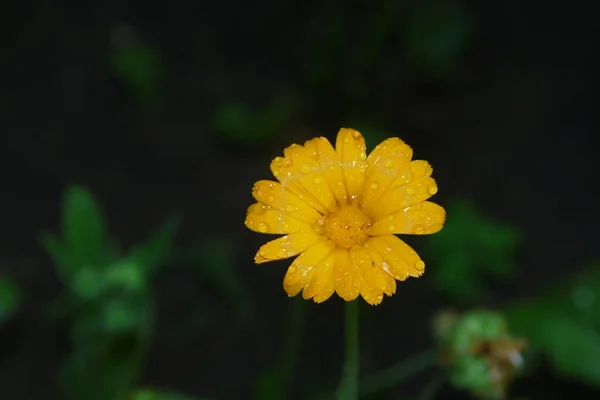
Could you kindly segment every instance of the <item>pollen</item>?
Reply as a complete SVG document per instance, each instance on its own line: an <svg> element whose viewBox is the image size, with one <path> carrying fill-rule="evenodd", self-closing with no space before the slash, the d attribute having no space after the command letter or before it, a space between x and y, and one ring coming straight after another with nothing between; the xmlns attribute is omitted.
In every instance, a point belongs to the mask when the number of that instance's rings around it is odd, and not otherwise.
<svg viewBox="0 0 600 400"><path fill-rule="evenodd" d="M358 207L354 205L344 205L337 210L326 217L323 226L323 234L337 245L343 248L350 248L355 245L362 245L368 238L369 229L373 223L372 219Z"/></svg>

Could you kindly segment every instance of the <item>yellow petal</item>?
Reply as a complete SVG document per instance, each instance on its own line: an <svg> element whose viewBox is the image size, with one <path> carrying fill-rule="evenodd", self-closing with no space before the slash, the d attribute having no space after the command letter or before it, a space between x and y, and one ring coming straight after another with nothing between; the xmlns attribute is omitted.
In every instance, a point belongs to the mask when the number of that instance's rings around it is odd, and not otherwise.
<svg viewBox="0 0 600 400"><path fill-rule="evenodd" d="M245 224L248 228L256 232L274 234L284 234L297 232L310 229L310 225L297 219L293 218L287 213L274 209L262 203L254 203L248 209Z"/></svg>
<svg viewBox="0 0 600 400"><path fill-rule="evenodd" d="M376 266L370 255L363 246L354 246L350 251L350 256L358 273L361 284L361 295L369 304L374 305L381 303L384 291L388 290L386 276L382 269Z"/></svg>
<svg viewBox="0 0 600 400"><path fill-rule="evenodd" d="M346 190L350 201L358 198L362 191L364 186L366 166L366 145L363 137L360 132L352 129L342 128L339 132L336 141L336 151L340 159Z"/></svg>
<svg viewBox="0 0 600 400"><path fill-rule="evenodd" d="M297 144L293 144L284 150L285 157L276 157L271 164L271 169L275 177L288 189L321 213L324 214L334 210L336 202L333 193L325 181L324 175L319 164L311 155L311 151Z"/></svg>
<svg viewBox="0 0 600 400"><path fill-rule="evenodd" d="M370 227L369 235L401 234L432 234L441 230L445 220L445 210L440 206L432 202L425 201L401 210L379 220Z"/></svg>
<svg viewBox="0 0 600 400"><path fill-rule="evenodd" d="M429 176L431 173L431 168L427 162L419 160L410 162L413 178L409 184L396 185L385 193L382 197L371 205L367 211L375 220L379 220L396 212L426 200L436 193L438 189L434 179Z"/></svg>
<svg viewBox="0 0 600 400"><path fill-rule="evenodd" d="M313 231L305 231L287 235L267 243L260 248L255 257L255 262L258 264L266 262L288 258L296 255L304 251L309 247L319 241L321 236Z"/></svg>
<svg viewBox="0 0 600 400"><path fill-rule="evenodd" d="M349 204L348 203L346 188L343 174L341 166L341 160L330 142L325 137L318 137L320 138L313 139L317 147L318 153L318 161L329 185L339 205Z"/></svg>
<svg viewBox="0 0 600 400"><path fill-rule="evenodd" d="M384 269L384 265L383 260L379 252L374 250L371 245L371 247L364 247L369 254L376 268L380 269L383 273L383 275L386 281L386 288L383 292L389 296L393 295L396 291L396 280L391 274L387 273Z"/></svg>
<svg viewBox="0 0 600 400"><path fill-rule="evenodd" d="M323 216L300 198L285 188L281 183L267 180L262 180L255 183L252 194L256 200L284 213L288 216L310 224L315 224Z"/></svg>
<svg viewBox="0 0 600 400"><path fill-rule="evenodd" d="M335 289L338 295L343 299L347 301L351 301L357 298L361 290L361 285L360 278L355 267L350 259L349 250L341 248L336 248L335 255L334 271Z"/></svg>
<svg viewBox="0 0 600 400"><path fill-rule="evenodd" d="M379 198L390 189L393 183L402 182L406 183L412 181L412 171L410 165L410 161L412 157L412 149L401 140L397 138L390 138L376 146L367 159L366 179L363 194L361 199L361 203L368 213Z"/></svg>
<svg viewBox="0 0 600 400"><path fill-rule="evenodd" d="M316 266L321 265L321 262L332 252L335 247L333 243L323 238L303 252L296 258L288 269L283 281L283 285L284 289L289 296L296 296L303 288L303 287L310 283L314 274Z"/></svg>
<svg viewBox="0 0 600 400"><path fill-rule="evenodd" d="M312 280L303 288L303 298L308 299L312 298L317 304L329 299L334 292L334 284L333 267L335 258L334 256L334 252L332 251L315 267Z"/></svg>
<svg viewBox="0 0 600 400"><path fill-rule="evenodd" d="M384 235L371 238L364 244L370 254L377 251L382 260L382 269L388 273L396 279L402 281L410 277L418 277L422 275L424 271L425 265L416 252L409 246L397 237L393 235Z"/></svg>

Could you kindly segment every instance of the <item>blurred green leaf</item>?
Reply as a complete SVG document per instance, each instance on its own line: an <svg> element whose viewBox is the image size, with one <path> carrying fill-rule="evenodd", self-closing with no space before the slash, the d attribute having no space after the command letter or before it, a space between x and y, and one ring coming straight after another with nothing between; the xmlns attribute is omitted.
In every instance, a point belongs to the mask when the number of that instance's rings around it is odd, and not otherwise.
<svg viewBox="0 0 600 400"><path fill-rule="evenodd" d="M516 228L494 222L477 211L471 203L465 200L456 200L447 205L447 218L444 228L438 233L429 238L430 257L437 267L432 270L437 290L456 299L467 302L475 302L481 299L485 292L485 278L506 279L511 278L516 268L514 257L518 243L519 234Z"/></svg>
<svg viewBox="0 0 600 400"><path fill-rule="evenodd" d="M161 391L157 391L149 389L142 389L134 392L130 398L130 400L210 400L207 398L203 398L193 397L181 394L171 392Z"/></svg>
<svg viewBox="0 0 600 400"><path fill-rule="evenodd" d="M0 324L7 321L11 317L18 307L21 301L21 295L20 291L15 282L8 278L0 276Z"/></svg>
<svg viewBox="0 0 600 400"><path fill-rule="evenodd" d="M415 2L415 7L406 26L405 43L410 62L414 64L415 68L423 77L436 80L445 79L451 74L458 65L464 53L473 33L473 22L471 17L464 8L455 2L449 2L441 0Z"/></svg>
<svg viewBox="0 0 600 400"><path fill-rule="evenodd" d="M103 287L103 277L101 271L94 267L87 265L85 265L74 272L74 277L72 287L73 294L79 299L87 301L96 299L102 293Z"/></svg>
<svg viewBox="0 0 600 400"><path fill-rule="evenodd" d="M276 363L261 374L255 388L255 394L254 398L258 400L276 400L286 398L288 385L293 379L301 343L302 336L305 329L305 325L308 309L308 303L304 299L296 298L291 301L291 309L288 314L290 318L289 324L280 356Z"/></svg>
<svg viewBox="0 0 600 400"><path fill-rule="evenodd" d="M594 265L579 274L575 279L531 300L517 302L506 310L511 329L527 338L531 347L544 353L558 372L570 378L579 380L593 386L600 387L600 327L600 301L600 265Z"/></svg>
<svg viewBox="0 0 600 400"><path fill-rule="evenodd" d="M141 107L147 110L151 110L155 109L160 105L161 99L159 84L162 72L162 58L156 47L148 43L133 41L133 42L113 47L110 57L110 63L113 73L122 80L131 92L135 99Z"/></svg>
<svg viewBox="0 0 600 400"><path fill-rule="evenodd" d="M133 248L131 253L130 260L141 267L144 271L154 271L166 261L170 253L173 239L181 222L181 217L172 217L165 222L153 235L146 244L139 246Z"/></svg>
<svg viewBox="0 0 600 400"><path fill-rule="evenodd" d="M285 398L287 380L286 371L278 364L272 366L261 374L256 384L255 395L255 400L277 400Z"/></svg>
<svg viewBox="0 0 600 400"><path fill-rule="evenodd" d="M40 242L42 246L51 259L63 279L67 279L69 277L64 275L68 272L68 255L67 250L64 245L61 241L59 237L49 232L43 232L40 236Z"/></svg>
<svg viewBox="0 0 600 400"><path fill-rule="evenodd" d="M249 145L258 145L272 138L283 131L293 118L296 111L296 102L294 96L288 92L281 92L275 96L266 106L261 109L251 109L239 101L232 101L222 104L217 110L214 121L215 129L220 135L230 140Z"/></svg>
<svg viewBox="0 0 600 400"><path fill-rule="evenodd" d="M53 253L59 252L58 256L62 263L56 266L63 270L66 277L71 277L76 269L86 265L97 265L104 262L103 251L108 235L104 217L97 202L89 191L82 187L75 186L68 188L64 196L62 215L62 232L64 244L64 253L60 258L60 252L57 248L58 241L53 241L46 237L47 244Z"/></svg>
<svg viewBox="0 0 600 400"><path fill-rule="evenodd" d="M104 275L101 282L103 287L121 290L128 293L139 293L146 289L146 281L143 267L136 263L129 260L124 260L113 264L104 271Z"/></svg>
<svg viewBox="0 0 600 400"><path fill-rule="evenodd" d="M254 313L252 298L234 268L233 256L235 252L234 244L228 238L213 236L205 241L191 252L192 253L184 257L181 261L186 264L203 277L207 279L221 291L237 309L238 316L243 319L252 317Z"/></svg>

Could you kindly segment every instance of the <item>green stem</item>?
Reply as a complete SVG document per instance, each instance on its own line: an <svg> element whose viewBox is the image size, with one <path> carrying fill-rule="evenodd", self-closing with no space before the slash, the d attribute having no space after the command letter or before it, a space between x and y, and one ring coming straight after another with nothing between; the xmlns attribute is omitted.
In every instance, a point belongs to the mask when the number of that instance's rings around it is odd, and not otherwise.
<svg viewBox="0 0 600 400"><path fill-rule="evenodd" d="M337 392L337 400L358 400L359 396L359 390L358 386L359 376L359 301L356 300L345 303L345 360L344 375Z"/></svg>

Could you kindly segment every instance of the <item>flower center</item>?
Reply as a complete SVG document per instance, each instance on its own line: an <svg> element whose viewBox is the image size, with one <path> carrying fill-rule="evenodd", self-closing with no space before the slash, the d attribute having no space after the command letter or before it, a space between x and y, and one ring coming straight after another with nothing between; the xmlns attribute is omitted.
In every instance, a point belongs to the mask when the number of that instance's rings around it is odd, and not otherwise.
<svg viewBox="0 0 600 400"><path fill-rule="evenodd" d="M323 234L339 246L345 248L349 248L355 245L360 245L364 243L368 237L368 230L374 221L355 205L345 205L325 218L323 225Z"/></svg>

